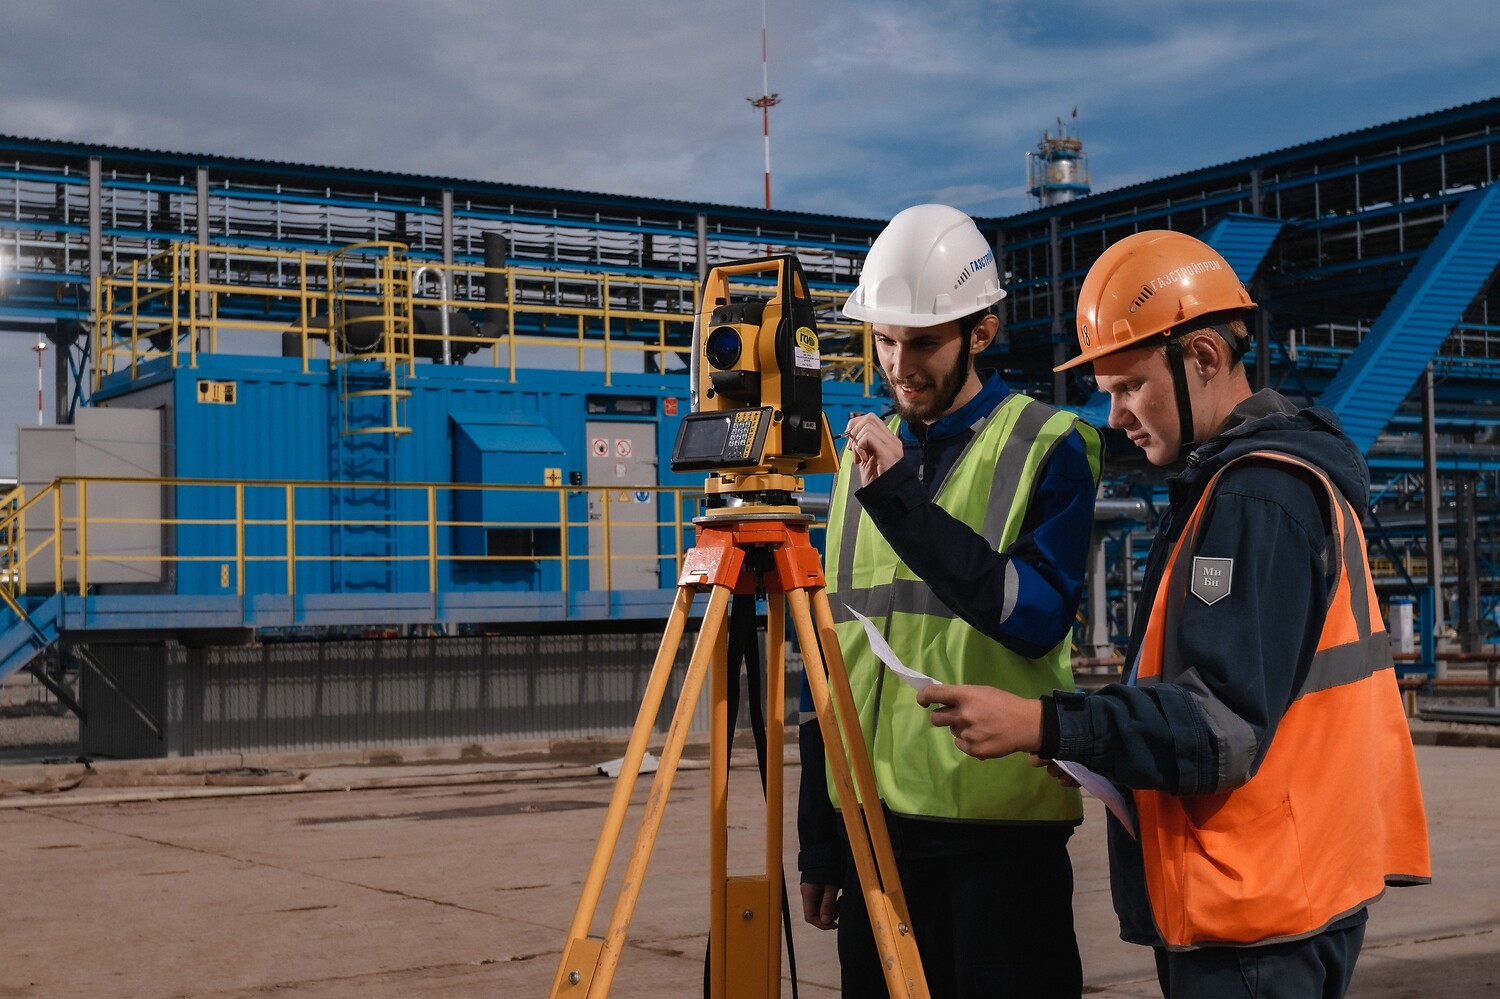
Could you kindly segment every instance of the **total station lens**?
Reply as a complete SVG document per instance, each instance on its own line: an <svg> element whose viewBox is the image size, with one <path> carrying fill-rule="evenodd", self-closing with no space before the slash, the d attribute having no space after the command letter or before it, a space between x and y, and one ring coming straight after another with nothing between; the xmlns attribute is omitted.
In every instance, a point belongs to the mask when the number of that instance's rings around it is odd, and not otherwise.
<svg viewBox="0 0 1500 999"><path fill-rule="evenodd" d="M720 326L711 330L706 343L706 356L709 363L715 368L725 370L732 368L742 354L742 342L737 330L729 326Z"/></svg>

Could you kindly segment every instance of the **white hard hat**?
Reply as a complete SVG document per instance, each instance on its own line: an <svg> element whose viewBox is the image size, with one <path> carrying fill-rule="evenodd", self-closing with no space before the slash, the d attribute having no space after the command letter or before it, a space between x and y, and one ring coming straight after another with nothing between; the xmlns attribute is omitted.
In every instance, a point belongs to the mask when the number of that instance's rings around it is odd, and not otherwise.
<svg viewBox="0 0 1500 999"><path fill-rule="evenodd" d="M865 260L858 285L843 307L844 316L859 321L909 327L929 327L956 320L987 308L1005 297L992 248L970 217L954 208L936 203L909 207L895 216L874 242Z"/></svg>

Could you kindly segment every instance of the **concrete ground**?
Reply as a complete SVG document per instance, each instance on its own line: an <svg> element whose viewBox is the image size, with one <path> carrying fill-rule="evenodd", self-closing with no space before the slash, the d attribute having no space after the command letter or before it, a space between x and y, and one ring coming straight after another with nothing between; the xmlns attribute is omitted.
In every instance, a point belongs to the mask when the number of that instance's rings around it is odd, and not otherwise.
<svg viewBox="0 0 1500 999"><path fill-rule="evenodd" d="M441 749L344 762L328 757L0 765L0 914L8 931L0 959L0 997L258 997L280 993L314 997L546 996L613 782L591 765L618 753L615 745L572 745L490 759L443 761ZM1480 746L1420 745L1418 756L1427 797L1437 879L1434 886L1393 891L1375 908L1351 995L1378 998L1500 996L1500 850L1500 795L1493 794L1497 750ZM708 785L701 744L677 778L611 996L698 996L706 936ZM1150 954L1118 940L1108 893L1102 805L1086 798L1087 820L1072 843L1077 877L1075 907L1089 996L1157 996ZM762 818L753 756L738 750L730 787L731 857L758 858ZM833 937L797 922L795 933L801 996L835 996L838 990ZM786 867L794 872L796 766L787 764ZM729 873L756 873L758 860L748 859ZM643 777L634 797L643 801L650 777ZM608 919L602 905L595 934Z"/></svg>

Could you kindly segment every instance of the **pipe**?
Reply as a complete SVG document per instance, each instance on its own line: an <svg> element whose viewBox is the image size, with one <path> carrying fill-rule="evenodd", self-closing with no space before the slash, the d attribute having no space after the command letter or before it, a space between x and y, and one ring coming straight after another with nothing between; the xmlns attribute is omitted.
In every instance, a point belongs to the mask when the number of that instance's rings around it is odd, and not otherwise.
<svg viewBox="0 0 1500 999"><path fill-rule="evenodd" d="M1419 715L1422 719L1473 724L1500 724L1500 709L1489 707L1446 705L1423 706L1419 711Z"/></svg>
<svg viewBox="0 0 1500 999"><path fill-rule="evenodd" d="M1136 497L1103 497L1095 501L1094 521L1127 520L1146 522L1149 516L1149 508L1146 500ZM815 516L827 516L830 504L830 495L826 493L805 493L797 496L798 504L802 512Z"/></svg>
<svg viewBox="0 0 1500 999"><path fill-rule="evenodd" d="M206 288L210 280L208 246L211 240L210 213L210 180L207 168L200 166L196 172L196 240L199 247L195 267L196 279L200 287ZM201 351L208 349L208 320L212 311L211 295L206 289L198 292L196 308L198 324L191 330L190 335L197 338L196 350Z"/></svg>
<svg viewBox="0 0 1500 999"><path fill-rule="evenodd" d="M484 272L482 282L483 298L488 308L480 328L486 336L498 338L505 326L499 306L508 306L506 268L509 251L509 242L503 234L487 230L482 236Z"/></svg>
<svg viewBox="0 0 1500 999"><path fill-rule="evenodd" d="M1423 374L1423 440L1427 525L1428 561L1431 619L1428 623L1434 650L1444 627L1442 595L1443 560L1440 522L1441 490L1437 467L1437 453L1435 419L1435 390L1433 366L1429 362ZM1437 676L1446 676L1446 664L1438 661L1435 666Z"/></svg>
<svg viewBox="0 0 1500 999"><path fill-rule="evenodd" d="M452 365L449 311L448 309L449 286L447 273L424 264L413 273L412 284L414 288L418 287L423 277L430 272L438 276L440 292L443 301L439 308L440 320L440 331L442 340L441 351L441 364Z"/></svg>
<svg viewBox="0 0 1500 999"><path fill-rule="evenodd" d="M1051 316L1051 336L1054 368L1067 361L1068 351L1064 343L1064 331L1062 315L1064 308L1062 278L1060 227L1059 219L1055 214L1049 222L1049 253ZM1052 404L1058 406L1066 404L1067 375L1062 372L1053 371Z"/></svg>
<svg viewBox="0 0 1500 999"><path fill-rule="evenodd" d="M1095 500L1094 520L1103 520L1122 519L1147 522L1149 518L1149 506L1145 499L1137 497L1102 497Z"/></svg>

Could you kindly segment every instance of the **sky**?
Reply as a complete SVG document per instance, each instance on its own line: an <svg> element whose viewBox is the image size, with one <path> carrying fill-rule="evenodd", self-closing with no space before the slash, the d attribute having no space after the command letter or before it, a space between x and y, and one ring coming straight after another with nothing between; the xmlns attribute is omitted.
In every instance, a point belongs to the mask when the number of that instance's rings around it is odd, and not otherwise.
<svg viewBox="0 0 1500 999"><path fill-rule="evenodd" d="M1095 191L1115 188L1498 95L1500 7L1494 0L1195 0L1082 0L1053 4L998 0L657 0L129 0L0 0L0 130L2 134L751 206L765 203L762 116L747 100L762 95L762 24L765 15L769 88L782 101L770 110L772 203L775 208L882 219L912 204L937 200L985 217L1026 210L1025 155L1061 118L1084 141ZM0 336L0 428L35 420L35 358L28 338ZM14 435L0 431L0 476L14 474Z"/></svg>

